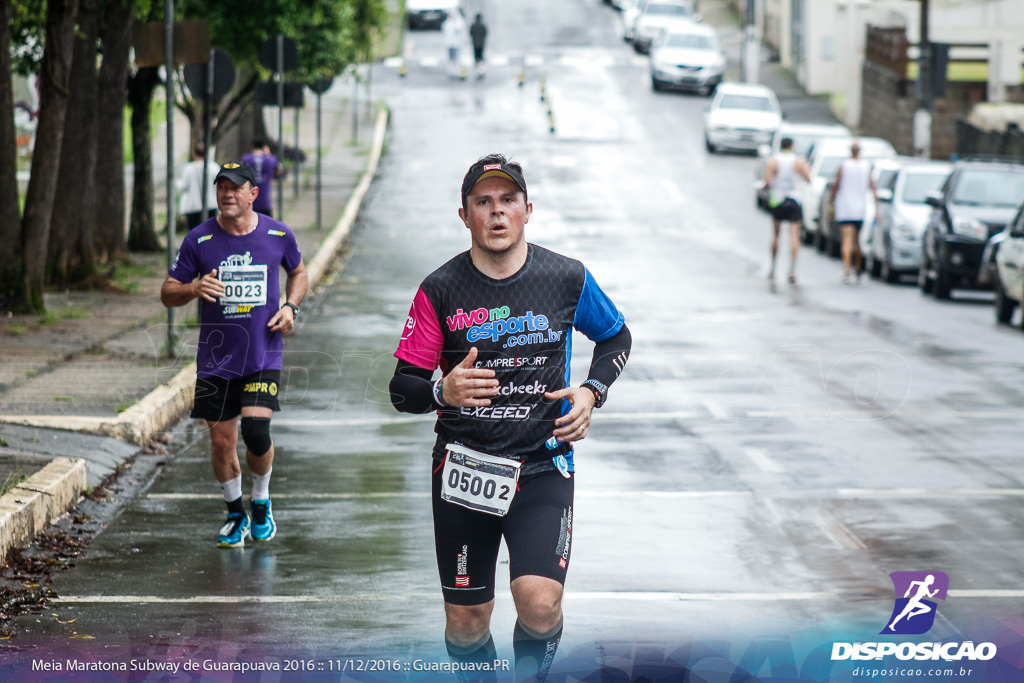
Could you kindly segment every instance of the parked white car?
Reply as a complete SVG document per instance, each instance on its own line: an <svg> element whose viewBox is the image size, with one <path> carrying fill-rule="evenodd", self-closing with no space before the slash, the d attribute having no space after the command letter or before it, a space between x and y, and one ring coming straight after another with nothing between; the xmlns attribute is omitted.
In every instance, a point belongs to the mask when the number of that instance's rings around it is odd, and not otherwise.
<svg viewBox="0 0 1024 683"><path fill-rule="evenodd" d="M697 19L689 5L677 0L650 0L644 7L635 22L632 39L634 50L641 53L647 53L654 41L660 37L663 32L671 30L683 23L689 24Z"/></svg>
<svg viewBox="0 0 1024 683"><path fill-rule="evenodd" d="M822 198L825 188L834 177L843 160L850 157L852 139L843 139L823 139L815 143L811 149L808 161L810 168L810 181L800 181L800 198L803 215L801 238L808 244L815 240L818 229ZM885 139L868 137L869 138L856 138L860 145L862 158L875 158L896 157L895 149Z"/></svg>
<svg viewBox="0 0 1024 683"><path fill-rule="evenodd" d="M952 171L952 163L918 158L898 158L888 162L896 166L895 173L877 180L878 208L871 231L862 231L865 242L866 268L871 276L883 278L887 282L895 284L903 274L916 274L921 262L921 237L931 216L932 208L925 201L928 193L938 191Z"/></svg>
<svg viewBox="0 0 1024 683"><path fill-rule="evenodd" d="M676 26L661 35L651 48L650 61L652 88L657 91L667 88L680 88L696 90L704 94L710 93L722 81L726 63L725 55L714 29L702 24L688 23L684 25Z"/></svg>
<svg viewBox="0 0 1024 683"><path fill-rule="evenodd" d="M996 254L996 275L994 284L995 294L995 307L997 323L1009 323L1016 307L1024 302L1024 204L1003 233L1003 239ZM1024 317L1022 317L1022 327L1024 327Z"/></svg>
<svg viewBox="0 0 1024 683"><path fill-rule="evenodd" d="M764 85L723 82L718 86L704 117L705 147L710 154L721 148L737 150L756 151L760 146L768 144L782 121L781 109L774 92Z"/></svg>
<svg viewBox="0 0 1024 683"><path fill-rule="evenodd" d="M757 207L766 209L768 205L768 190L764 183L767 161L780 152L782 139L789 138L793 141L793 152L806 160L812 146L816 141L827 138L851 139L852 133L847 127L839 124L817 124L788 122L784 121L776 131L769 146L758 147L759 162L755 170L755 179L754 183Z"/></svg>

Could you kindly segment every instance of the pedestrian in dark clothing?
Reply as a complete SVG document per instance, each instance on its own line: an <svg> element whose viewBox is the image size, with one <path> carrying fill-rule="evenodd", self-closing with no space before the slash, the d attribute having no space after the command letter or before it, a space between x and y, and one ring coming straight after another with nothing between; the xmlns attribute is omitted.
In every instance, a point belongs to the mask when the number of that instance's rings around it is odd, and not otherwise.
<svg viewBox="0 0 1024 683"><path fill-rule="evenodd" d="M485 74L484 55L484 51L487 33L487 28L482 19L482 14L477 13L474 22L470 28L470 34L473 46L476 75L478 79L483 78Z"/></svg>

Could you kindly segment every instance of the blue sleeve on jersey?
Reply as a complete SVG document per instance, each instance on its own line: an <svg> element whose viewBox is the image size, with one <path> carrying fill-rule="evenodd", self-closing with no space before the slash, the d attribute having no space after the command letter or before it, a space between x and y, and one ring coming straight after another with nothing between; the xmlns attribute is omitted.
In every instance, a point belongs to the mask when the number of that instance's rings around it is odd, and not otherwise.
<svg viewBox="0 0 1024 683"><path fill-rule="evenodd" d="M573 326L594 342L600 342L617 334L624 324L624 317L607 295L603 292L590 272L585 269L585 281L576 310Z"/></svg>

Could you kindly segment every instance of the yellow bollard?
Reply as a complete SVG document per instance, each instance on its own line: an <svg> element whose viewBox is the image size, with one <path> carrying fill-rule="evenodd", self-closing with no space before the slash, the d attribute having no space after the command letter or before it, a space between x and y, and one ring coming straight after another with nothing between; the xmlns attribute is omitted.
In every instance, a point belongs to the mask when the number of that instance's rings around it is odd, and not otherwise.
<svg viewBox="0 0 1024 683"><path fill-rule="evenodd" d="M399 77L404 78L407 74L407 66L406 61L403 57L398 72Z"/></svg>
<svg viewBox="0 0 1024 683"><path fill-rule="evenodd" d="M555 121L553 111L549 110L548 114L549 122L549 132L553 134L557 131L556 130Z"/></svg>
<svg viewBox="0 0 1024 683"><path fill-rule="evenodd" d="M518 83L519 87L524 87L526 77L525 72L525 68L521 68L519 72Z"/></svg>
<svg viewBox="0 0 1024 683"><path fill-rule="evenodd" d="M540 77L540 101L545 103L546 99L546 76L542 74Z"/></svg>

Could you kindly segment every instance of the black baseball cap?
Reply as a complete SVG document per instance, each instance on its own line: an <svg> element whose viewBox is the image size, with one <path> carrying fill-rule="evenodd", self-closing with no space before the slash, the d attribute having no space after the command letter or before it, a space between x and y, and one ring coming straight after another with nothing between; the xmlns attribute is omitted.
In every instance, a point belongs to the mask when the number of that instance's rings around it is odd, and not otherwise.
<svg viewBox="0 0 1024 683"><path fill-rule="evenodd" d="M502 157L498 158L494 157L485 157L471 166L464 179L462 187L462 199L464 205L468 195L477 182L488 177L504 177L512 181L528 196L525 180L518 164L514 167Z"/></svg>
<svg viewBox="0 0 1024 683"><path fill-rule="evenodd" d="M230 162L222 165L213 182L215 185L220 178L227 178L237 185L241 186L248 182L255 188L257 185L255 170L249 164L242 162Z"/></svg>

